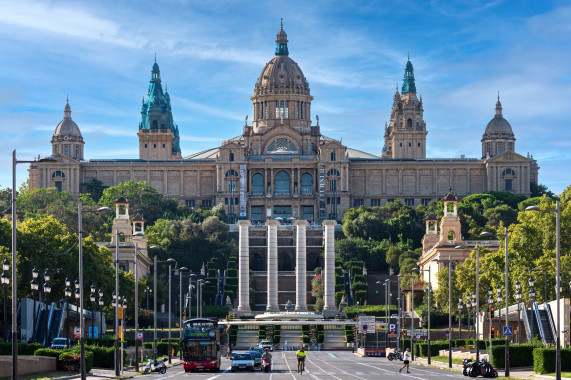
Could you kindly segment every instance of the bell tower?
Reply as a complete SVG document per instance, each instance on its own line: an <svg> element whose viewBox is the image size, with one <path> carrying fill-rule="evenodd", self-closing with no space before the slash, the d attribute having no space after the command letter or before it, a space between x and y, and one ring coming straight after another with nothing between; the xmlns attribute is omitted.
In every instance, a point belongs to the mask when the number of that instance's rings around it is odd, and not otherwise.
<svg viewBox="0 0 571 380"><path fill-rule="evenodd" d="M405 67L403 82L400 95L398 89L398 85L393 99L393 103L389 125L385 129L385 141L382 156L384 158L402 158L421 159L426 158L426 124L423 118L423 108L422 97L418 99L416 93L416 88L413 67L409 57Z"/></svg>
<svg viewBox="0 0 571 380"><path fill-rule="evenodd" d="M163 93L159 68L155 58L155 62L152 68L152 72L147 99L143 101L141 113L142 117L137 134L139 138L139 159L159 160L172 159L181 159L180 140L178 126L174 123L168 90Z"/></svg>

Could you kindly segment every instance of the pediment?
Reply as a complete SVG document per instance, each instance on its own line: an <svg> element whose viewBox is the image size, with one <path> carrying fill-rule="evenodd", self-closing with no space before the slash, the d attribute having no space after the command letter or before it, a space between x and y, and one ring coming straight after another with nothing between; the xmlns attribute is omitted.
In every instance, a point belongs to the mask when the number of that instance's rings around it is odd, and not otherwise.
<svg viewBox="0 0 571 380"><path fill-rule="evenodd" d="M53 155L54 159L55 157L59 163L74 164L78 164L79 162L79 160L74 159L68 156L66 156L60 153L57 153Z"/></svg>
<svg viewBox="0 0 571 380"><path fill-rule="evenodd" d="M515 152L510 151L506 151L496 156L489 158L485 159L485 161L490 163L507 162L529 162L530 158L521 155Z"/></svg>
<svg viewBox="0 0 571 380"><path fill-rule="evenodd" d="M301 133L297 130L293 128L286 124L282 124L280 125L269 130L268 130L263 134L264 138L268 139L278 135L287 135L294 139L298 140L301 136Z"/></svg>

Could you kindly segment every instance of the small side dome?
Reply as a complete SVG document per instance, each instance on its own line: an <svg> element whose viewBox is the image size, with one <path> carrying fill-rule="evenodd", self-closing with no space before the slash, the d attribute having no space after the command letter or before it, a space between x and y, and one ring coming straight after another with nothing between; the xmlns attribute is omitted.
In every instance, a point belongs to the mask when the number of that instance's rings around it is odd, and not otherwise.
<svg viewBox="0 0 571 380"><path fill-rule="evenodd" d="M61 136L82 138L80 130L76 123L72 120L71 115L71 108L68 102L65 107L64 114L64 119L58 124L56 128L53 136L56 137Z"/></svg>
<svg viewBox="0 0 571 380"><path fill-rule="evenodd" d="M502 112L502 107L498 94L498 99L496 105L494 118L487 124L484 135L484 139L488 136L495 135L500 135L507 137L513 137L514 135L510 123L503 117Z"/></svg>

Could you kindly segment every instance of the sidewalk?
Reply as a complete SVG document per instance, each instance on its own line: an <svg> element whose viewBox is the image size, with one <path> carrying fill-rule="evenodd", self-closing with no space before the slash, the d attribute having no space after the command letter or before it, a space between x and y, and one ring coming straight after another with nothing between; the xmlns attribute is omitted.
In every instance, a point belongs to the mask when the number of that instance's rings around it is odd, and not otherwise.
<svg viewBox="0 0 571 380"><path fill-rule="evenodd" d="M99 368L93 368L91 372L87 375L87 379L93 380L108 379L115 379L115 369ZM134 367L126 367L123 372L123 376L120 378L132 378L141 374L135 371ZM78 373L73 375L64 377L51 377L51 379L64 380L73 379L77 379L81 377ZM182 364L182 359L181 361L178 357L174 358L173 356L171 365L167 364L168 368L174 367ZM139 367L141 371L143 370L145 363L140 363Z"/></svg>
<svg viewBox="0 0 571 380"><path fill-rule="evenodd" d="M513 368L510 368L510 378L519 379L555 379L555 376L549 376L537 374L534 372L533 367L517 367ZM419 357L415 357L415 360L411 362L411 364L436 368L448 370L458 372L462 372L463 366L458 364L452 364L452 368L450 369L447 362L443 362L437 361L432 360L429 366L426 358ZM498 373L499 377L503 377L504 373L504 368L497 368Z"/></svg>

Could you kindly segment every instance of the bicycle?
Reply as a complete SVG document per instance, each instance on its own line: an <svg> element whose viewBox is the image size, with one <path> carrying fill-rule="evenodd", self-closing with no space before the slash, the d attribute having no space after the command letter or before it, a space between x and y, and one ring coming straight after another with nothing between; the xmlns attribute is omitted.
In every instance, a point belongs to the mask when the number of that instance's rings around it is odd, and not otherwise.
<svg viewBox="0 0 571 380"><path fill-rule="evenodd" d="M305 364L305 359L298 358L298 361L297 372L301 374L301 376L304 370Z"/></svg>

